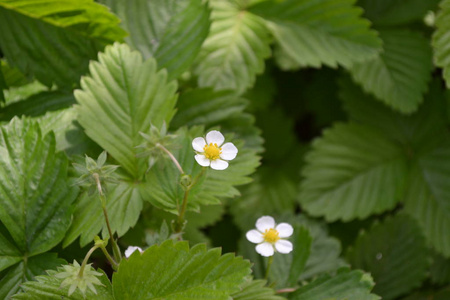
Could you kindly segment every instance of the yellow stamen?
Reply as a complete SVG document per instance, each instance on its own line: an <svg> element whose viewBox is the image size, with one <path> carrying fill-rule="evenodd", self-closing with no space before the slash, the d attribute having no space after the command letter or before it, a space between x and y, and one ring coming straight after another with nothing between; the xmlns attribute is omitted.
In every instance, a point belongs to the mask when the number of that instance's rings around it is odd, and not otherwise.
<svg viewBox="0 0 450 300"><path fill-rule="evenodd" d="M204 149L204 153L205 157L211 160L215 160L219 158L220 158L220 154L222 153L222 148L218 147L219 146L215 143L210 143L209 145L205 145L203 149Z"/></svg>
<svg viewBox="0 0 450 300"><path fill-rule="evenodd" d="M272 228L268 229L266 229L263 235L264 241L267 242L272 243L272 244L276 242L280 239L278 231Z"/></svg>

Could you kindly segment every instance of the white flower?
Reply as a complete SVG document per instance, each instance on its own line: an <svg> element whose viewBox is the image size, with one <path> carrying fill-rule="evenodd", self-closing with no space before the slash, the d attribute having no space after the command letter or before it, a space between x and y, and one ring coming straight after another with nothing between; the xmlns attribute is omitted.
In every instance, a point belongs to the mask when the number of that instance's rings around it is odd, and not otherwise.
<svg viewBox="0 0 450 300"><path fill-rule="evenodd" d="M285 239L289 237L293 234L293 228L290 224L286 223L281 223L276 226L275 220L270 216L263 216L257 220L256 225L256 229L248 231L246 234L247 239L251 242L257 244L256 251L263 256L268 257L273 255L276 251L285 254L289 253L293 250L293 246L291 242Z"/></svg>
<svg viewBox="0 0 450 300"><path fill-rule="evenodd" d="M206 140L202 137L197 137L192 141L192 145L194 149L197 153L195 156L196 161L202 166L206 167L211 166L212 169L219 170L225 170L228 166L228 162L236 157L238 150L233 143L228 142L228 143L223 144L225 139L223 135L218 131L210 131L206 136Z"/></svg>
<svg viewBox="0 0 450 300"><path fill-rule="evenodd" d="M143 251L140 247L134 246L130 246L126 249L125 253L125 257L128 258L132 255L132 253L136 251L137 249L141 254Z"/></svg>

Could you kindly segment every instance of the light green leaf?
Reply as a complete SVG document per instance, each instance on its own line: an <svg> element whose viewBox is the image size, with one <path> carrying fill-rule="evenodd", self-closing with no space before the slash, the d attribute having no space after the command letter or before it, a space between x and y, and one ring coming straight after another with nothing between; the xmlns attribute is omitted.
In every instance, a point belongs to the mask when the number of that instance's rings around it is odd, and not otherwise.
<svg viewBox="0 0 450 300"><path fill-rule="evenodd" d="M364 9L364 15L376 25L385 26L400 25L412 22L413 21L421 21L429 10L434 10L440 0L429 0L425 1L421 0L358 0L357 4Z"/></svg>
<svg viewBox="0 0 450 300"><path fill-rule="evenodd" d="M124 37L125 33L118 25L119 19L108 12L107 8L90 0L52 0L40 1L26 0L22 1L8 0L0 0L0 28L4 28L0 33L0 43L4 54L11 66L16 66L25 74L31 74L47 86L51 86L53 82L62 87L71 87L77 83L81 75L87 72L89 59L96 59L97 52L102 50L106 44L120 40Z"/></svg>
<svg viewBox="0 0 450 300"><path fill-rule="evenodd" d="M111 283L108 279L106 274L99 269L98 271L102 272L103 276L98 277L102 284L103 285L95 285L96 291L96 295L88 288L84 297L78 289L68 298L68 287L61 288L61 284L64 279L58 278L54 276L65 269L58 267L58 271L52 270L46 272L49 275L37 276L34 281L29 281L23 285L24 292L16 295L11 299L32 300L59 300L63 299L80 300L114 300Z"/></svg>
<svg viewBox="0 0 450 300"><path fill-rule="evenodd" d="M380 32L380 37L382 38L384 51L380 55L373 59L354 64L350 69L353 79L364 87L366 91L374 94L377 98L393 108L403 113L410 113L416 111L423 99L423 95L426 91L428 86L427 82L431 79L432 61L432 55L428 40L421 36L418 32L414 32L405 30L385 30Z"/></svg>
<svg viewBox="0 0 450 300"><path fill-rule="evenodd" d="M194 72L198 77L198 83L200 87L212 87L216 90L235 90L238 94L242 94L245 90L253 85L255 81L256 75L262 73L264 69L264 59L270 56L271 51L269 45L270 40L268 31L263 20L243 9L236 1L224 0L213 0L209 2L212 9L212 24L209 36L208 36L196 61L196 65Z"/></svg>
<svg viewBox="0 0 450 300"><path fill-rule="evenodd" d="M242 290L231 295L231 299L236 300L256 300L254 299L263 300L281 300L286 298L279 296L275 295L275 291L271 288L265 286L267 281L263 280L253 280L249 277L244 285L240 286Z"/></svg>
<svg viewBox="0 0 450 300"><path fill-rule="evenodd" d="M136 179L141 179L147 168L145 164L146 159L135 157L139 150L135 147L144 142L140 132L148 132L151 124L160 128L164 122L169 123L174 113L174 107L177 98L175 94L177 86L176 82L167 82L167 74L165 70L157 71L156 61L152 58L144 62L140 53L132 50L126 45L115 44L107 47L104 53L99 54L99 61L90 63L90 76L83 78L81 82L82 90L75 90L75 96L78 102L77 111L79 115L78 121L85 129L87 135L104 149L132 176Z"/></svg>
<svg viewBox="0 0 450 300"><path fill-rule="evenodd" d="M201 45L208 35L210 24L209 17L210 13L207 5L200 0L176 1L178 0L158 0L154 1L140 0L134 1L118 0L101 0L100 2L107 4L123 21L120 25L131 34L125 39L128 44L134 48L140 51L145 59L154 57L158 63L158 68L166 68L169 74L169 78L173 79L178 77L190 67L200 50Z"/></svg>
<svg viewBox="0 0 450 300"><path fill-rule="evenodd" d="M351 124L337 124L330 129L325 130L322 137L314 141L312 149L307 155L305 159L307 163L302 173L305 178L302 182L299 200L303 208L314 216L323 216L329 221L340 219L346 221L358 218L362 219L374 213L379 213L394 207L401 198L407 172L406 156L397 144L389 140L379 132L374 130L369 127L350 123Z"/></svg>
<svg viewBox="0 0 450 300"><path fill-rule="evenodd" d="M231 294L238 291L245 278L250 272L250 263L230 253L221 256L221 250L217 248L207 251L205 245L198 245L190 249L187 242L174 243L169 240L160 246L155 245L147 249L142 255L136 251L128 260L122 260L118 270L113 276L113 289L115 297L119 299L196 299L218 299L229 300Z"/></svg>
<svg viewBox="0 0 450 300"><path fill-rule="evenodd" d="M347 257L353 268L359 268L371 273L376 283L373 292L381 296L386 300L395 299L399 296L410 291L414 288L419 287L426 276L430 257L425 240L417 223L407 215L397 215L373 226L368 232L362 232L356 241L354 247L349 250Z"/></svg>
<svg viewBox="0 0 450 300"><path fill-rule="evenodd" d="M437 66L443 68L443 76L446 83L447 87L450 87L450 43L448 33L450 29L450 0L445 0L440 3L440 10L438 14L435 22L436 30L433 35L432 40L432 44L434 51L434 61Z"/></svg>
<svg viewBox="0 0 450 300"><path fill-rule="evenodd" d="M370 24L366 19L361 18L362 10L354 5L356 0L290 0L282 1L271 0L260 2L249 10L269 21L268 26L276 40L275 57L281 68L287 70L297 69L301 67L311 66L319 68L323 65L334 67L341 65L348 68L352 63L372 58L381 50L381 41L374 30L369 29Z"/></svg>
<svg viewBox="0 0 450 300"><path fill-rule="evenodd" d="M57 258L56 253L45 253L28 258L13 266L4 272L0 280L0 299L10 299L9 297L15 294L23 288L27 281L35 279L35 276L41 275L47 270L54 269L58 266L65 263L64 259ZM40 300L43 298L34 298Z"/></svg>
<svg viewBox="0 0 450 300"><path fill-rule="evenodd" d="M346 268L341 268L334 277L327 275L320 276L320 277L308 284L300 288L294 293L290 294L289 299L296 300L322 300L326 299L341 300L375 300L382 299L378 296L370 293L370 292L374 285L374 283L370 275L358 270L352 271Z"/></svg>

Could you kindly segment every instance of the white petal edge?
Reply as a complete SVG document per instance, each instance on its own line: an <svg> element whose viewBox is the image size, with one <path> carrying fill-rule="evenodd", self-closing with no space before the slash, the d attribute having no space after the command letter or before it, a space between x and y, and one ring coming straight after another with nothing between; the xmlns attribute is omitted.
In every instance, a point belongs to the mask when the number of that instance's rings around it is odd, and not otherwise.
<svg viewBox="0 0 450 300"><path fill-rule="evenodd" d="M200 152L204 152L204 146L206 146L206 142L204 138L202 137L196 137L192 142L192 147L193 147L195 151Z"/></svg>
<svg viewBox="0 0 450 300"><path fill-rule="evenodd" d="M210 166L211 161L204 156L205 155L197 154L199 155L195 155L195 159L201 166L206 167Z"/></svg>
<svg viewBox="0 0 450 300"><path fill-rule="evenodd" d="M228 162L225 161L220 159L216 159L216 160L211 161L211 168L215 170L225 170L228 166L229 165Z"/></svg>
<svg viewBox="0 0 450 300"><path fill-rule="evenodd" d="M274 228L275 226L275 220L270 216L263 216L258 219L256 223L256 227L260 232L264 233L266 229Z"/></svg>
<svg viewBox="0 0 450 300"><path fill-rule="evenodd" d="M286 223L281 223L277 225L275 229L278 231L280 239L281 238L286 238L290 237L293 233L293 228L290 224Z"/></svg>
<svg viewBox="0 0 450 300"><path fill-rule="evenodd" d="M237 156L238 150L234 144L229 142L230 143L226 143L220 148L222 148L222 152L220 155L221 158L227 160L231 160L235 158Z"/></svg>
<svg viewBox="0 0 450 300"><path fill-rule="evenodd" d="M128 258L137 250L142 253L143 251L140 247L134 246L130 246L125 250L125 254L124 252L126 258Z"/></svg>
<svg viewBox="0 0 450 300"><path fill-rule="evenodd" d="M247 240L253 243L258 244L263 242L264 241L264 237L263 237L262 233L256 230L251 230L247 232L246 235Z"/></svg>
<svg viewBox="0 0 450 300"><path fill-rule="evenodd" d="M206 137L206 141L209 145L211 143L216 144L220 147L223 143L225 139L223 135L218 131L211 131L207 133Z"/></svg>
<svg viewBox="0 0 450 300"><path fill-rule="evenodd" d="M256 252L265 257L269 257L273 255L274 255L274 250L273 245L267 242L264 242L264 243L257 245L255 249L256 249Z"/></svg>
<svg viewBox="0 0 450 300"><path fill-rule="evenodd" d="M289 241L281 239L275 243L275 247L278 252L283 254L287 254L291 252L293 249L293 244Z"/></svg>

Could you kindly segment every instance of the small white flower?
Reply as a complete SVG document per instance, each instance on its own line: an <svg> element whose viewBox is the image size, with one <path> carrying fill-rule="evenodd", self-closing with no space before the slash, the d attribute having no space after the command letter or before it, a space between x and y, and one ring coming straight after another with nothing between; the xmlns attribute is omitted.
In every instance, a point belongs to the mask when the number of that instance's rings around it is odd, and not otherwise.
<svg viewBox="0 0 450 300"><path fill-rule="evenodd" d="M136 251L137 249L141 254L143 251L140 247L134 246L130 246L126 249L125 253L125 257L128 258L132 255L132 253Z"/></svg>
<svg viewBox="0 0 450 300"><path fill-rule="evenodd" d="M289 237L293 234L293 228L290 224L286 223L281 223L276 226L275 220L270 216L263 216L257 220L256 225L256 229L251 230L246 233L246 238L251 242L257 244L256 248L256 252L263 256L268 257L274 255L275 251L285 254L289 253L293 250L293 246L291 242L285 239Z"/></svg>
<svg viewBox="0 0 450 300"><path fill-rule="evenodd" d="M219 170L225 170L228 166L228 162L236 157L238 150L233 143L228 142L228 143L223 144L225 140L224 136L218 131L210 131L206 136L206 140L202 137L197 137L192 141L192 145L194 149L197 153L195 156L196 161L202 166L206 167L211 166L212 169Z"/></svg>

